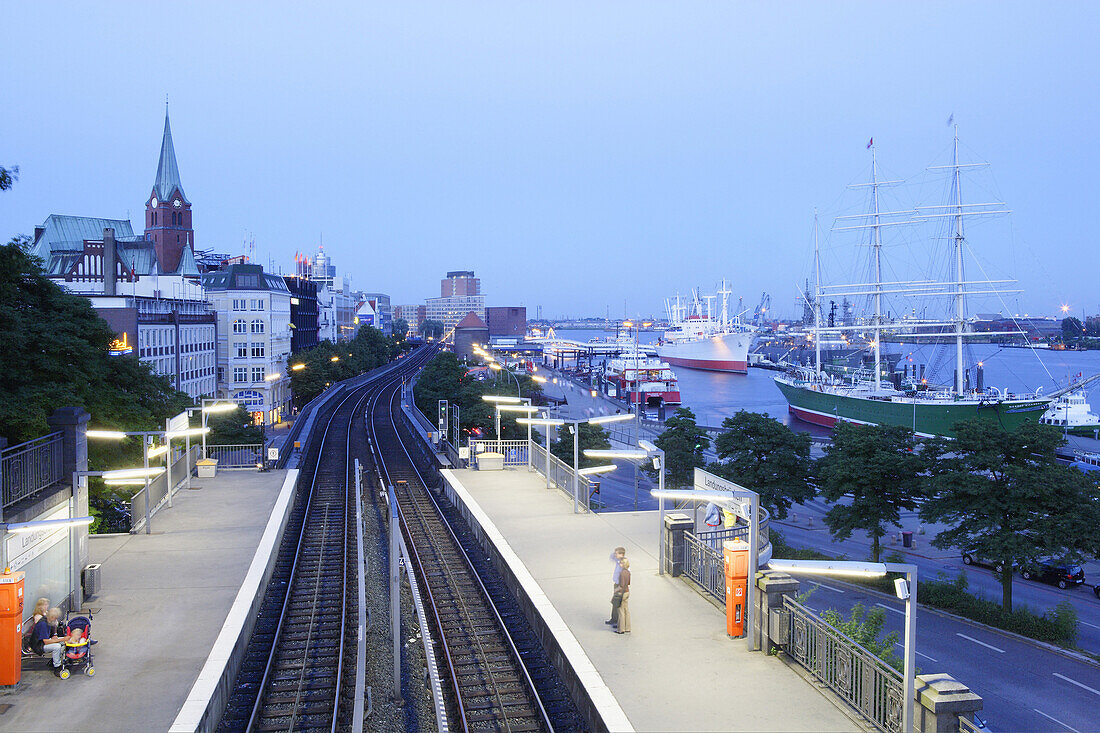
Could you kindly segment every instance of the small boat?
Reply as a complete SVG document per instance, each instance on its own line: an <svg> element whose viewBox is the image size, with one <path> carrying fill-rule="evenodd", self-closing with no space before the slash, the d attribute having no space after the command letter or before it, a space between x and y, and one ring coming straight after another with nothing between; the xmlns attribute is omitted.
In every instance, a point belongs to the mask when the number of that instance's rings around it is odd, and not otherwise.
<svg viewBox="0 0 1100 733"><path fill-rule="evenodd" d="M633 341L624 338L620 342L624 350L606 364L604 378L610 395L623 400L632 405L639 404L642 410L654 410L666 405L680 405L681 401L677 378L668 363L642 352Z"/></svg>
<svg viewBox="0 0 1100 733"><path fill-rule="evenodd" d="M1100 429L1100 416L1092 412L1083 390L1064 393L1051 402L1043 415L1040 419L1040 423L1063 428L1069 433L1092 437L1095 430Z"/></svg>

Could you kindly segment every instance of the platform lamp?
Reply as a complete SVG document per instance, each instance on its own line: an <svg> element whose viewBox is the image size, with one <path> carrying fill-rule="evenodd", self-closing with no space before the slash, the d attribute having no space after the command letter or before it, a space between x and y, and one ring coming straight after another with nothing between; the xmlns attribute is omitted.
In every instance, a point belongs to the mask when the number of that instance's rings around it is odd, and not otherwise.
<svg viewBox="0 0 1100 733"><path fill-rule="evenodd" d="M207 415L210 413L220 413L232 411L241 406L236 401L225 398L203 398L201 401L201 426L204 431L202 434L202 456L204 460L207 459L206 433L207 429ZM189 412L195 408L189 408Z"/></svg>
<svg viewBox="0 0 1100 733"><path fill-rule="evenodd" d="M579 426L584 423L597 425L634 419L634 414L618 414L613 415L594 417L583 420L567 420L573 433L574 440L573 461L573 484L574 514L579 512L579 478L580 474L579 459Z"/></svg>
<svg viewBox="0 0 1100 733"><path fill-rule="evenodd" d="M496 416L498 441L501 440L500 431L500 414L503 412L509 412L522 413L529 417L538 412L540 408L529 404L530 398L524 398L528 404L498 404L494 405ZM527 464L529 469L531 466L531 452L530 447L532 439L532 427L528 423L527 448Z"/></svg>
<svg viewBox="0 0 1100 733"><path fill-rule="evenodd" d="M559 427L566 423L561 418L518 418L516 422L530 426L542 426L546 428L546 487L548 490L551 486L550 477L551 460L550 445L550 427Z"/></svg>
<svg viewBox="0 0 1100 733"><path fill-rule="evenodd" d="M492 395L483 395L482 400L486 402L497 404L519 405L524 401L519 397ZM496 415L495 427L497 440L500 441L500 435L499 412Z"/></svg>
<svg viewBox="0 0 1100 733"><path fill-rule="evenodd" d="M904 697L902 731L913 731L915 684L915 651L917 588L917 566L913 564L843 561L773 559L769 563L770 569L797 574L816 574L865 577L884 577L888 572L905 573L905 579L898 578L894 581L896 597L905 601L904 676Z"/></svg>

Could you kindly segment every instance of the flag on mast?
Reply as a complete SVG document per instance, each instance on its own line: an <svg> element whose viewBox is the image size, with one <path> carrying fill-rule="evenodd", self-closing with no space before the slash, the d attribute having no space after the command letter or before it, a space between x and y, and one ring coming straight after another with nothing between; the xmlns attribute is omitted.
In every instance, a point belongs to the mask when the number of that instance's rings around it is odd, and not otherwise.
<svg viewBox="0 0 1100 733"><path fill-rule="evenodd" d="M868 149L870 149L873 145L873 136L869 141L866 147Z"/></svg>

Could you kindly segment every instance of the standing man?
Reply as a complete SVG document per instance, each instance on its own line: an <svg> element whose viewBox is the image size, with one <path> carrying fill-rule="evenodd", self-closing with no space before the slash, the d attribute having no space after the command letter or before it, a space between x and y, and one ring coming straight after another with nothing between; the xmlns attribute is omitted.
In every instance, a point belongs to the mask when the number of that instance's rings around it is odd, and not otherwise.
<svg viewBox="0 0 1100 733"><path fill-rule="evenodd" d="M619 591L619 584L622 568L620 563L625 557L625 548L620 546L615 548L609 559L613 564L613 571L612 575L613 587L613 595L611 601L612 608L610 620L604 622L610 625L614 628L618 622L618 613L622 597Z"/></svg>

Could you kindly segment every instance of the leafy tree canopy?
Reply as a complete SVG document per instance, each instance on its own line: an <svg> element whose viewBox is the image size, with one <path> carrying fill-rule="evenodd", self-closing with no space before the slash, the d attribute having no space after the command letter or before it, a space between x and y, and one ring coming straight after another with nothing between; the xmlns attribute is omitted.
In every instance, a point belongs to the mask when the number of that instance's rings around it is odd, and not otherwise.
<svg viewBox="0 0 1100 733"><path fill-rule="evenodd" d="M441 338L444 333L444 324L437 320L431 319L427 319L419 326L419 333L426 338L431 337L437 339Z"/></svg>
<svg viewBox="0 0 1100 733"><path fill-rule="evenodd" d="M109 356L108 347L115 336L107 323L98 317L87 298L68 293L45 276L39 263L14 242L0 247L0 338L6 346L0 353L0 433L13 442L25 441L48 432L47 417L58 407L77 406L89 411L94 427L127 430L152 430L162 427L166 418L182 411L191 403L187 395L172 388L167 378L157 376L135 356ZM101 466L123 448L92 446L92 462Z"/></svg>
<svg viewBox="0 0 1100 733"><path fill-rule="evenodd" d="M710 440L706 432L696 424L696 415L688 408L680 407L666 422L666 428L653 443L665 452L666 481L673 487L690 485L693 481L695 468L706 466L704 451L710 446Z"/></svg>
<svg viewBox="0 0 1100 733"><path fill-rule="evenodd" d="M759 493L761 504L775 517L784 519L793 503L800 504L814 496L814 490L810 478L813 463L810 454L810 438L808 434L795 432L775 419L768 416L741 410L722 422L723 433L714 441L719 461L713 468L714 472Z"/></svg>
<svg viewBox="0 0 1100 733"><path fill-rule="evenodd" d="M832 535L840 539L847 539L855 529L866 531L872 539L872 559L877 562L881 553L881 538L886 535L888 525L900 527L900 512L915 510L925 480L923 476L926 466L925 458L914 452L915 442L912 431L896 426L867 426L838 422L833 433L833 443L826 448L826 454L817 464L818 481L822 496L834 504L824 517Z"/></svg>
<svg viewBox="0 0 1100 733"><path fill-rule="evenodd" d="M302 407L334 383L357 376L387 363L395 358L401 350L397 340L385 336L379 329L369 326L362 326L353 340L336 344L326 340L313 349L298 352L289 358L292 392L297 406Z"/></svg>
<svg viewBox="0 0 1100 733"><path fill-rule="evenodd" d="M951 528L938 533L932 542L939 548L957 547L1001 563L1010 571L1001 573L1003 609L1012 609L1012 567L1026 565L1042 557L1060 557L1100 554L1100 491L1094 478L1056 463L1054 450L1065 442L1058 428L1027 422L1011 433L990 420L974 419L955 424L956 440L949 442L940 440L929 444L931 491L920 513L925 521L948 524Z"/></svg>
<svg viewBox="0 0 1100 733"><path fill-rule="evenodd" d="M392 331L395 336L399 336L403 339L408 334L409 328L408 322L403 318L395 318L392 323Z"/></svg>

